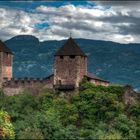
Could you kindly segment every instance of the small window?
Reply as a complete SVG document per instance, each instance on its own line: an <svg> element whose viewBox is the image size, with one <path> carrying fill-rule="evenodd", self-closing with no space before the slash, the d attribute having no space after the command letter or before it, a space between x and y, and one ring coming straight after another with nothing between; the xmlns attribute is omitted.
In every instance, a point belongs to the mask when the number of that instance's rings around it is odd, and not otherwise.
<svg viewBox="0 0 140 140"><path fill-rule="evenodd" d="M60 56L60 59L63 59L63 56Z"/></svg>
<svg viewBox="0 0 140 140"><path fill-rule="evenodd" d="M61 80L59 80L59 85L61 85Z"/></svg>
<svg viewBox="0 0 140 140"><path fill-rule="evenodd" d="M76 57L73 55L68 56L72 59L74 59Z"/></svg>
<svg viewBox="0 0 140 140"><path fill-rule="evenodd" d="M63 84L61 82L61 80L57 80L57 84L59 85Z"/></svg>

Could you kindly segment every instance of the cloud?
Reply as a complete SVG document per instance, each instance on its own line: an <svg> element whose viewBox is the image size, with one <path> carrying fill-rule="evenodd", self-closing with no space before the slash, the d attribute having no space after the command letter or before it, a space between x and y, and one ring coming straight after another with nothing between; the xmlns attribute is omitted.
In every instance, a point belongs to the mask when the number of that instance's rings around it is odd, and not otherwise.
<svg viewBox="0 0 140 140"><path fill-rule="evenodd" d="M57 8L41 6L36 9L39 12L46 14L51 15L50 21L51 25L55 25L53 29L53 33L58 34L62 36L66 35L66 32L60 31L61 30L65 29L65 31L70 32L69 29L73 30L71 31L74 35L74 37L80 37L94 39L109 40L124 43L134 42L138 42L139 40L135 38L136 33L139 37L140 35L139 29L140 23L140 11L137 9L133 10L129 10L127 7L124 9L120 9L120 3L116 3L114 9L114 5L111 7L106 9L106 6L105 7L97 5L98 6L92 8L82 7L83 6L76 7L72 5L63 6L59 8ZM109 5L109 3L107 4L106 2L106 5ZM124 3L126 5L130 5L125 3ZM81 34L79 32L80 30Z"/></svg>
<svg viewBox="0 0 140 140"><path fill-rule="evenodd" d="M16 35L25 34L31 34L37 36L41 40L48 40L53 39L58 40L68 38L71 31L73 38L83 38L103 40L108 40L123 43L136 42L140 42L139 38L140 36L140 28L139 30L140 22L140 11L137 7L129 9L131 4L122 3L126 6L121 10L122 6L119 1L118 3L106 2L108 3L101 2L97 2L92 6L80 6L82 5L75 6L71 4L64 5L57 7L41 5L36 8L31 10L32 12L9 8L0 8L0 16L1 20L0 25L0 31L1 29L0 36L5 40Z"/></svg>

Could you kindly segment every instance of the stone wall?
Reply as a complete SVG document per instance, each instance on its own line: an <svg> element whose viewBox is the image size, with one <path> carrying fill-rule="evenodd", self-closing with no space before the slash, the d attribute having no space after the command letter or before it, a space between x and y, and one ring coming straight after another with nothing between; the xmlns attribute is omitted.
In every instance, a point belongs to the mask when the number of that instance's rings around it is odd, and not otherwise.
<svg viewBox="0 0 140 140"><path fill-rule="evenodd" d="M70 56L56 56L54 62L54 85L60 85L58 84L65 85L73 85L77 87L79 86L79 82L81 81L83 77L87 72L87 58L82 56L75 56L75 58L71 58Z"/></svg>
<svg viewBox="0 0 140 140"><path fill-rule="evenodd" d="M8 79L9 81L12 77L12 65L13 57L10 53L0 52L0 84L2 84L4 78Z"/></svg>
<svg viewBox="0 0 140 140"><path fill-rule="evenodd" d="M76 87L79 87L79 83L81 82L83 78L87 73L87 57L79 56L78 55L77 68L77 74Z"/></svg>
<svg viewBox="0 0 140 140"><path fill-rule="evenodd" d="M134 91L133 87L130 85L125 85L124 88L123 100L125 104L125 105L129 105L133 103L137 100L139 103L140 99L140 94Z"/></svg>
<svg viewBox="0 0 140 140"><path fill-rule="evenodd" d="M2 53L4 52L0 52L0 88L2 85Z"/></svg>
<svg viewBox="0 0 140 140"><path fill-rule="evenodd" d="M96 85L109 86L109 82L106 82L94 79L91 79L88 81Z"/></svg>
<svg viewBox="0 0 140 140"><path fill-rule="evenodd" d="M42 88L43 87L45 86L51 89L53 88L53 75L50 76L42 79L40 78L21 78L15 79L17 78L13 78L10 80L5 81L2 86L3 88L4 94L7 95L11 96L12 95L19 94L23 92L23 90L27 89L32 92L32 94L36 95L37 94L39 93Z"/></svg>
<svg viewBox="0 0 140 140"><path fill-rule="evenodd" d="M3 78L6 78L10 80L12 77L12 66L13 56L11 54L7 53L3 53Z"/></svg>
<svg viewBox="0 0 140 140"><path fill-rule="evenodd" d="M4 90L3 91L5 95L9 96L18 95L16 94L21 94L22 93L24 89L21 87L14 88L6 87L2 89Z"/></svg>

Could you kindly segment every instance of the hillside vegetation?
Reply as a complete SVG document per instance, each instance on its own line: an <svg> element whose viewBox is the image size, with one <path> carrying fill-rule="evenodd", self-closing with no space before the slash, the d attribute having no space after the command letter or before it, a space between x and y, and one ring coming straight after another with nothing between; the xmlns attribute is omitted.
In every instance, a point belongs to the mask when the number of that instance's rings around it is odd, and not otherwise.
<svg viewBox="0 0 140 140"><path fill-rule="evenodd" d="M129 104L125 105L123 99L124 87L120 86L112 86L106 87L100 86L96 86L92 84L85 81L81 83L79 91L75 91L70 93L55 92L48 89L44 87L41 92L38 96L34 96L26 90L23 94L12 96L4 96L1 91L0 104L1 112L7 112L10 116L11 128L7 129L12 131L12 138L10 134L8 138L25 139L77 139L83 139L87 140L98 139L124 139L122 138L131 139L140 138L140 105L138 101L134 100ZM6 136L1 134L4 130L4 125L0 125L0 136L2 139ZM0 112L0 124L5 123L2 118Z"/></svg>

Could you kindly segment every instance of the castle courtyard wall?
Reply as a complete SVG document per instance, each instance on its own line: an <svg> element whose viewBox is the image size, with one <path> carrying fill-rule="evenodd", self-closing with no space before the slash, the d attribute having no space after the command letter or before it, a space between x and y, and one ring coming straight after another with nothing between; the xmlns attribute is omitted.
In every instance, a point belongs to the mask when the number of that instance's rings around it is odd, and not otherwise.
<svg viewBox="0 0 140 140"><path fill-rule="evenodd" d="M22 78L16 79L12 79L9 81L4 82L3 85L3 90L4 94L10 96L23 93L23 91L27 89L29 91L34 95L40 94L39 93L44 86L51 89L53 88L53 76L50 76L52 77L48 77L43 79L35 78L37 79L32 78L28 78L20 79Z"/></svg>

